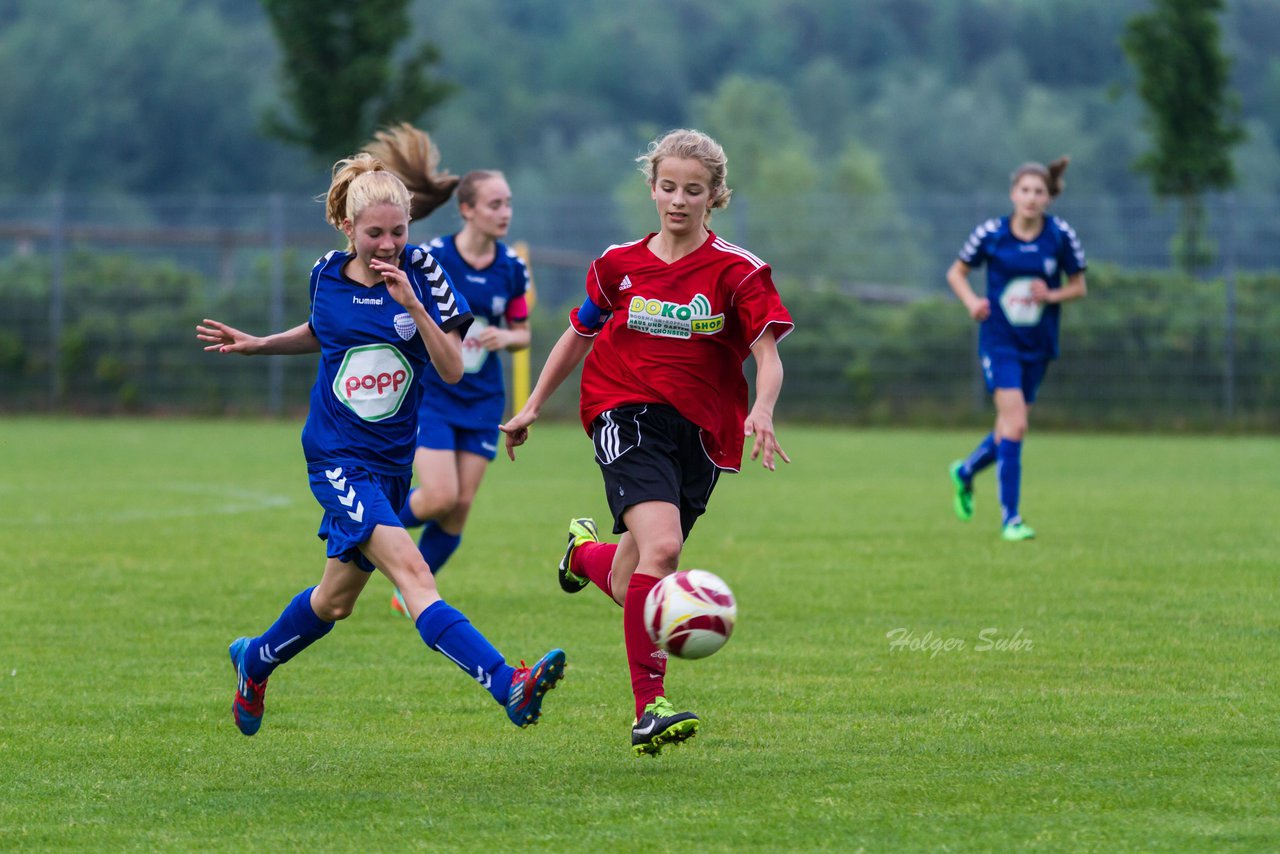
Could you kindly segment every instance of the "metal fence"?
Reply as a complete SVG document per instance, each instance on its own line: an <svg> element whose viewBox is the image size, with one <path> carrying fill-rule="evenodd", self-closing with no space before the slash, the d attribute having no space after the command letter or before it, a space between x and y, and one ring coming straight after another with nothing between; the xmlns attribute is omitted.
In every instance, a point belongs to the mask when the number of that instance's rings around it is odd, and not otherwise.
<svg viewBox="0 0 1280 854"><path fill-rule="evenodd" d="M194 338L194 323L208 315L258 333L298 324L306 315L306 273L316 256L343 243L314 199L260 197L0 199L0 412L282 412L303 409L316 366L313 358L220 359L203 353ZM1207 200L1209 262L1192 276L1174 273L1171 263L1179 210L1144 198L1066 198L1054 208L1075 226L1089 256L1091 297L1064 310L1063 359L1053 370L1037 417L1062 425L1272 430L1280 427L1280 209L1275 200L1223 196ZM946 290L942 274L974 225L1009 208L1002 195L949 198L748 197L740 195L711 224L717 232L768 260L799 326L783 349L788 378L780 415L883 423L953 423L986 419L989 407L976 373L973 326ZM656 221L650 202L641 193L634 203L601 196L519 197L512 239L527 244L538 291L533 362L535 372L563 325L563 311L581 297L585 268L607 245L643 235ZM413 227L418 243L458 227L455 213L445 210ZM555 405L564 415L573 409L572 394L564 393Z"/></svg>

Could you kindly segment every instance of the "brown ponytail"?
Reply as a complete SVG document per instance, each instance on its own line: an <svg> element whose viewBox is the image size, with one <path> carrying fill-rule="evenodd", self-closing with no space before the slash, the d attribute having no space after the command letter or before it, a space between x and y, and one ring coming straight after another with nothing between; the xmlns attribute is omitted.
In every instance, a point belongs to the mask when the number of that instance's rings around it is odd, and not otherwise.
<svg viewBox="0 0 1280 854"><path fill-rule="evenodd" d="M460 180L457 176L438 170L440 153L427 133L407 123L402 123L396 126L377 131L372 141L365 145L364 151L378 159L405 184L411 195L410 220L418 220L424 218L445 203L452 195Z"/></svg>
<svg viewBox="0 0 1280 854"><path fill-rule="evenodd" d="M1047 166L1037 162L1027 162L1018 167L1010 176L1010 185L1015 185L1022 176L1029 174L1034 174L1044 179L1050 198L1056 198L1066 186L1062 177L1065 172L1070 161L1070 157L1065 155L1053 161Z"/></svg>

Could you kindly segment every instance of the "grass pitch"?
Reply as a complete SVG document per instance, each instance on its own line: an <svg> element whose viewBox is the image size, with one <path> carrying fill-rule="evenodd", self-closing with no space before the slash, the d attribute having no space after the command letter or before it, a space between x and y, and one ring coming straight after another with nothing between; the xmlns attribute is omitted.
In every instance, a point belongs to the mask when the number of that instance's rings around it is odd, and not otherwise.
<svg viewBox="0 0 1280 854"><path fill-rule="evenodd" d="M8 546L0 594L0 842L1 850L808 850L1274 850L1280 843L1275 781L1280 752L1278 589L1280 446L1274 439L1030 435L1024 455L1024 514L1041 535L1034 543L1001 543L992 473L979 477L976 521L964 525L951 516L946 465L974 445L978 433L860 432L782 426L792 466L726 477L686 548L685 566L716 570L736 589L741 619L733 640L710 660L671 663L667 685L672 699L704 717L701 735L653 760L629 755L631 705L618 610L593 589L570 598L559 591L554 574L570 515L608 516L587 439L572 425L538 425L515 465L500 457L490 469L461 549L439 578L442 592L513 661L564 646L570 666L537 727L518 731L485 693L388 609L389 583L375 577L352 618L272 677L263 731L251 739L237 733L228 710L234 681L225 646L238 635L261 632L297 591L318 581L324 558L294 422L0 420L0 529Z"/></svg>

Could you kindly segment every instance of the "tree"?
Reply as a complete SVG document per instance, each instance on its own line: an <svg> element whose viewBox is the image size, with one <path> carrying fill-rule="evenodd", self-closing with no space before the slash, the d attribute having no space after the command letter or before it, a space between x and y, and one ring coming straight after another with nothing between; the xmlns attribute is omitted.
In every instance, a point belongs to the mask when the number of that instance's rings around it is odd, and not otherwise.
<svg viewBox="0 0 1280 854"><path fill-rule="evenodd" d="M1174 258L1180 268L1191 270L1205 266L1212 259L1212 249L1205 235L1204 193L1212 189L1227 189L1236 183L1230 149L1244 139L1237 98L1227 91L1230 61L1220 49L1220 30L1216 16L1223 8L1223 0L1154 0L1154 10L1131 18L1125 29L1122 46L1139 73L1139 93L1148 110L1146 122L1153 135L1153 148L1137 160L1136 167L1149 175L1156 195L1178 199L1181 206L1180 230L1174 241Z"/></svg>
<svg viewBox="0 0 1280 854"><path fill-rule="evenodd" d="M395 47L411 32L406 0L261 0L283 54L282 72L285 78L285 95L296 117L292 124L272 115L264 120L268 133L303 146L327 163L356 151L377 127L403 121L414 122L453 93L454 84L432 78L428 70L441 59L436 47L426 42L411 50L397 68Z"/></svg>

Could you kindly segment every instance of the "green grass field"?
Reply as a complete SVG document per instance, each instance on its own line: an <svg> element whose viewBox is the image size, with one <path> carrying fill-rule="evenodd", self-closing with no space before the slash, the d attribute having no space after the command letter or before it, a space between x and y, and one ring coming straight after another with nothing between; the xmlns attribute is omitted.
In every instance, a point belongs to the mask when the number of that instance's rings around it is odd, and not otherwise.
<svg viewBox="0 0 1280 854"><path fill-rule="evenodd" d="M263 730L251 740L237 733L228 710L234 682L225 647L237 635L261 632L297 591L316 582L324 560L298 442L299 423L16 419L0 421L0 527L7 545L0 615L0 850L202 850L1014 850L1128 851L1275 850L1280 844L1276 775L1280 762L1279 443L1273 438L1031 435L1025 453L1024 513L1041 538L1021 545L999 542L992 473L979 480L977 520L964 526L950 512L946 463L970 449L978 433L780 428L794 464L772 474L753 467L725 480L687 547L685 566L712 568L735 586L741 617L733 641L711 660L671 663L668 693L705 719L700 737L653 760L629 754L631 707L618 610L594 590L571 598L559 592L554 571L570 514L607 515L587 438L570 425L539 425L519 461L493 464L462 547L440 578L442 592L513 660L564 646L570 666L537 727L518 731L488 696L386 607L390 584L375 578L352 618L272 678Z"/></svg>

